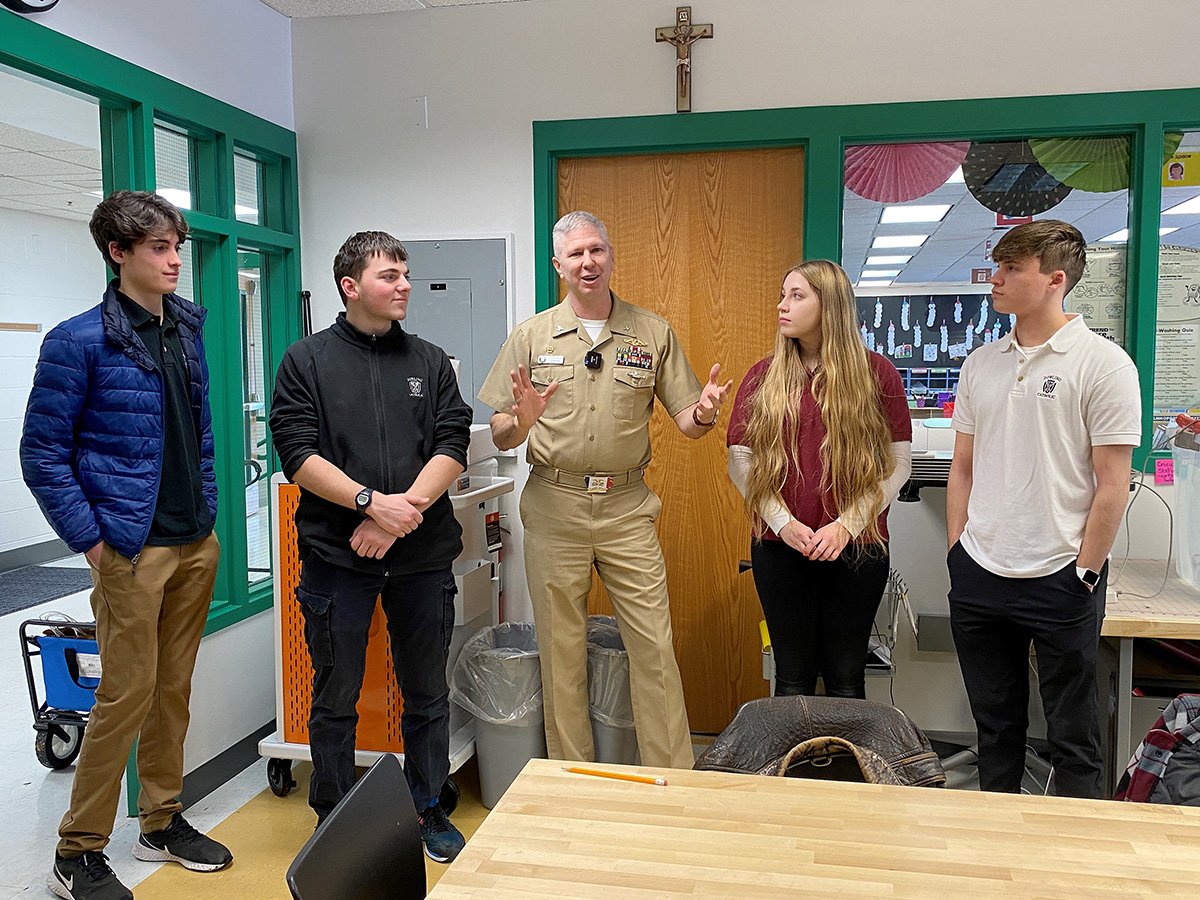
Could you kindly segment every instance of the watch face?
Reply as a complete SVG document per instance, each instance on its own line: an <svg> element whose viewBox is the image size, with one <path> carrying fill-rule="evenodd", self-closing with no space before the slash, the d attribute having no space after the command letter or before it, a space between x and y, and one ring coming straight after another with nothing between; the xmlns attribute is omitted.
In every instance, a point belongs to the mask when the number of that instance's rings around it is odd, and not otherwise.
<svg viewBox="0 0 1200 900"><path fill-rule="evenodd" d="M37 12L47 10L57 5L60 0L0 0L0 5L18 12Z"/></svg>

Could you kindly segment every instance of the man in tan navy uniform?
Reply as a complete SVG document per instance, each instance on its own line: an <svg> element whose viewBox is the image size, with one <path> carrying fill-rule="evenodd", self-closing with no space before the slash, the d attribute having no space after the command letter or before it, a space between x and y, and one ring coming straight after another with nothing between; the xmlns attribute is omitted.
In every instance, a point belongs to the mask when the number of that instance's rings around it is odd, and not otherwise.
<svg viewBox="0 0 1200 900"><path fill-rule="evenodd" d="M532 470L520 501L526 568L540 650L548 752L552 759L593 760L588 704L586 646L586 603L594 565L608 591L630 660L632 705L643 765L691 768L693 756L679 670L673 651L665 566L654 527L662 502L641 480L651 457L648 425L656 396L686 436L697 439L710 432L732 383L718 384L720 365L714 365L703 390L667 320L622 301L609 291L614 258L604 224L588 212L570 212L553 228L554 266L568 288L565 301L519 325L508 338L478 396L496 411L490 422L495 446L510 450L528 439L527 458Z"/></svg>

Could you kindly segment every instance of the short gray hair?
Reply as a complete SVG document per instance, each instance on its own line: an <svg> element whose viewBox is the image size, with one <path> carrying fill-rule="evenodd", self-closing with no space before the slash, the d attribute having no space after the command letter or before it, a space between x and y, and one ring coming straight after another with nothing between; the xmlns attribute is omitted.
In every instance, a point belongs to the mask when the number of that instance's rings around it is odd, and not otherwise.
<svg viewBox="0 0 1200 900"><path fill-rule="evenodd" d="M597 216L585 211L574 211L566 214L557 221L552 230L552 242L556 258L560 251L562 242L568 233L582 227L593 227L599 232L605 243L611 247L607 230L605 225Z"/></svg>

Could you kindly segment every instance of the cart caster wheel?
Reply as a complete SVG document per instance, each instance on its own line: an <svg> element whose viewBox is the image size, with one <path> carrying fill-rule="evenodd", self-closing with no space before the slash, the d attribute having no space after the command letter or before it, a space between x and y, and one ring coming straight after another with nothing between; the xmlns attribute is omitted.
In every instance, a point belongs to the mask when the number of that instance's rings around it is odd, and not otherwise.
<svg viewBox="0 0 1200 900"><path fill-rule="evenodd" d="M81 726L49 724L45 730L38 730L35 741L35 751L38 761L47 768L58 770L71 766L79 754L84 730Z"/></svg>
<svg viewBox="0 0 1200 900"><path fill-rule="evenodd" d="M438 803L443 809L447 816L452 814L458 804L460 797L460 790L452 778L448 778L441 789L438 799Z"/></svg>
<svg viewBox="0 0 1200 900"><path fill-rule="evenodd" d="M297 786L291 775L292 764L290 760L273 758L267 761L267 776L270 789L276 796L285 797Z"/></svg>

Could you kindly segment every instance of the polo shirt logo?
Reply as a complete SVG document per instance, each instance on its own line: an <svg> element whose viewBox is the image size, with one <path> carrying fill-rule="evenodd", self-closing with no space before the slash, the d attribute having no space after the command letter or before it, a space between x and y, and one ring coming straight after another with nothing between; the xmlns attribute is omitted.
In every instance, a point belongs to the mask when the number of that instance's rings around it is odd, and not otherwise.
<svg viewBox="0 0 1200 900"><path fill-rule="evenodd" d="M1053 395L1059 382L1062 380L1061 376L1052 376L1045 376L1041 389L1036 395L1042 399L1054 399Z"/></svg>
<svg viewBox="0 0 1200 900"><path fill-rule="evenodd" d="M409 377L407 380L411 397L423 397L423 380L418 377Z"/></svg>

